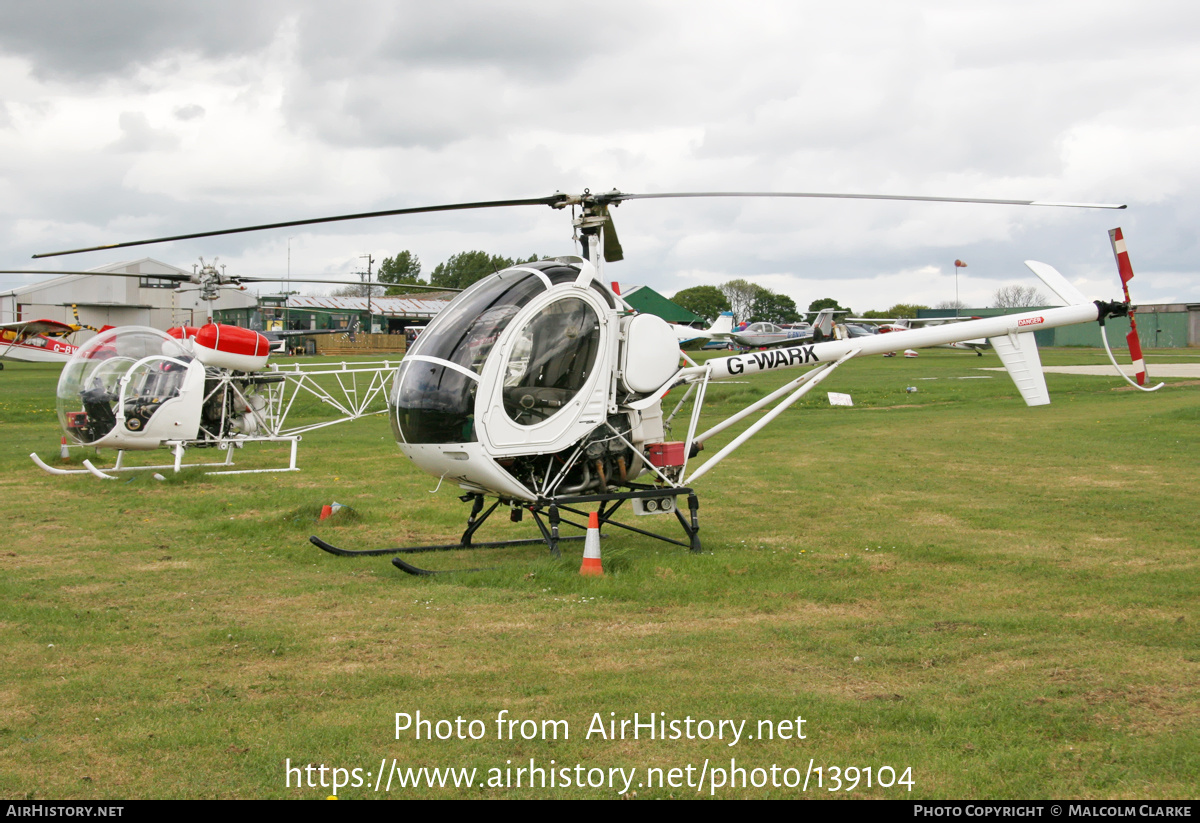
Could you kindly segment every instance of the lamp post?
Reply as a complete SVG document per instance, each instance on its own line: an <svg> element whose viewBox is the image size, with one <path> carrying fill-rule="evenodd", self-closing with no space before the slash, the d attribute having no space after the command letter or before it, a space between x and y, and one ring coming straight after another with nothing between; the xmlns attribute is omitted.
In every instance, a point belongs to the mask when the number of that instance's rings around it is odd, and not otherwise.
<svg viewBox="0 0 1200 823"><path fill-rule="evenodd" d="M370 253L365 255L360 255L360 259L364 258L368 259L368 268L366 273L367 295L367 307L368 311L367 326L366 330L368 334L372 333L373 328L372 301L372 285L371 278L373 257Z"/></svg>
<svg viewBox="0 0 1200 823"><path fill-rule="evenodd" d="M290 299L290 247L293 237L289 236L287 239L287 279L284 296L285 298L283 310L283 330L289 330L290 328L288 304Z"/></svg>
<svg viewBox="0 0 1200 823"><path fill-rule="evenodd" d="M967 264L960 259L956 259L954 262L955 270L955 284L956 288L955 307L955 317L959 318L959 311L961 304L959 297L958 274L959 268L966 268Z"/></svg>

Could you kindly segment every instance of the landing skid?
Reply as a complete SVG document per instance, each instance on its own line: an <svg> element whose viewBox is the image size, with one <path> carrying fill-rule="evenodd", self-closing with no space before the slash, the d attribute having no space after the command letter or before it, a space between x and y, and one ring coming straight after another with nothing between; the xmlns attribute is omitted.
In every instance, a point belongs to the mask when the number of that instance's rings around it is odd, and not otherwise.
<svg viewBox="0 0 1200 823"><path fill-rule="evenodd" d="M169 441L164 444L172 450L174 462L169 464L124 466L125 450L118 450L114 465L110 468L99 468L89 460L84 460L82 469L65 469L47 464L35 453L30 453L30 458L38 467L51 474L60 475L72 475L90 474L101 479L117 479L112 472L124 472L154 470L158 471L167 470L177 473L186 468L207 468L205 475L268 473L291 471L300 471L296 465L298 444L301 439L299 435L272 437L252 437L221 441L216 444L223 457L219 462L184 462L184 455L189 445L195 445L194 441ZM233 468L234 451L249 442L281 442L290 444L289 464L285 467L243 470Z"/></svg>
<svg viewBox="0 0 1200 823"><path fill-rule="evenodd" d="M562 536L559 531L561 525L566 524L586 531L586 525L562 517L563 511L586 518L590 513L576 507L582 504L600 502L598 514L601 528L610 525L699 552L698 498L690 488L660 488L638 485L627 491L588 495L572 495L543 498L531 503L498 499L484 512L484 496L480 494L462 495L463 502L473 502L467 527L457 544L354 550L337 547L314 535L309 538L312 544L332 554L345 557L394 555L536 545L545 545L553 557L561 557L559 542L584 539L585 535ZM686 494L689 502L689 518L672 506L672 511L685 532L687 542L678 540L617 521L612 517L626 501L674 499ZM538 538L476 543L472 540L475 533L503 502L513 506L513 520L519 520L522 512L529 511L542 536ZM421 576L454 572L475 572L487 569L428 570L413 565L398 557L393 557L392 564L408 574Z"/></svg>

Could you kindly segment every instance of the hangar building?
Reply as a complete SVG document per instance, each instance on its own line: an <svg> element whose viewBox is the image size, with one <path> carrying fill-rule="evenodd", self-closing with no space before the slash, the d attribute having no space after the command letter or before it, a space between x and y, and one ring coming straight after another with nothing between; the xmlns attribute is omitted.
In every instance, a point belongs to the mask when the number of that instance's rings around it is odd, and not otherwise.
<svg viewBox="0 0 1200 823"><path fill-rule="evenodd" d="M77 307L79 324L100 328L104 326L141 325L165 330L178 325L201 325L207 319L208 307L195 289L177 291L175 282L153 276L157 274L191 274L191 272L151 258L144 258L90 269L95 275L68 275L0 292L0 322L36 319L48 319L68 323L76 322L72 306ZM221 296L213 305L214 311L256 306L257 296L249 292L223 288ZM101 276L107 272L140 275L135 277Z"/></svg>

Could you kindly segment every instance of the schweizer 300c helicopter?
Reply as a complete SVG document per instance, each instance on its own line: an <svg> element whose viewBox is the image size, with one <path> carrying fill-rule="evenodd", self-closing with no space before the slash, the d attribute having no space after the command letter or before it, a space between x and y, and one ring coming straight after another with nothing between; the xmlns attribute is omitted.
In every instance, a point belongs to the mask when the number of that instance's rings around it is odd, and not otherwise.
<svg viewBox="0 0 1200 823"><path fill-rule="evenodd" d="M457 485L473 508L458 544L351 551L311 538L322 549L341 555L390 554L545 542L557 555L562 522L581 528L562 513L586 514L579 506L598 503L601 522L700 551L698 499L692 484L851 358L978 338L989 338L1028 405L1049 403L1033 331L1132 314L1127 287L1124 301L1091 302L1052 267L1030 261L1029 266L1068 306L927 328L720 357L698 365L680 350L674 328L656 316L636 313L603 277L603 263L623 259L609 209L629 200L689 197L812 197L1109 208L1122 205L898 196L803 193L690 193L634 194L613 192L441 205L252 226L46 254L40 257L240 232L379 216L530 205L572 208L582 254L516 265L475 282L432 320L396 370L388 396L389 418L401 451L429 474ZM708 383L769 370L812 366L793 381L704 432L697 431ZM472 536L499 506L507 507L514 522L529 511L541 534L541 539L476 544ZM613 519L626 501L636 515L674 515L686 537L679 541ZM774 402L776 406L699 466L689 465L709 439ZM667 440L668 424L695 393L684 439ZM1112 235L1124 282L1132 275L1118 229ZM669 390L686 386L686 392L672 412L664 415L663 400ZM413 574L429 573L395 557L392 563ZM1140 360L1135 333L1130 336L1131 354ZM686 497L688 513L680 512L677 500Z"/></svg>

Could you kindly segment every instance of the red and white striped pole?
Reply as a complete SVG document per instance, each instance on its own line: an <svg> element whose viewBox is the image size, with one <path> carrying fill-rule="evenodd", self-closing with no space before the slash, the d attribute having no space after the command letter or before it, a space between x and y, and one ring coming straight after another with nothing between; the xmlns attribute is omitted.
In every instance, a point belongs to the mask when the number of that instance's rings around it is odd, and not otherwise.
<svg viewBox="0 0 1200 823"><path fill-rule="evenodd" d="M959 317L959 309L961 302L959 297L958 276L958 268L967 268L967 264L960 259L956 259L954 262L955 270L955 283L956 287L955 306L955 318Z"/></svg>

